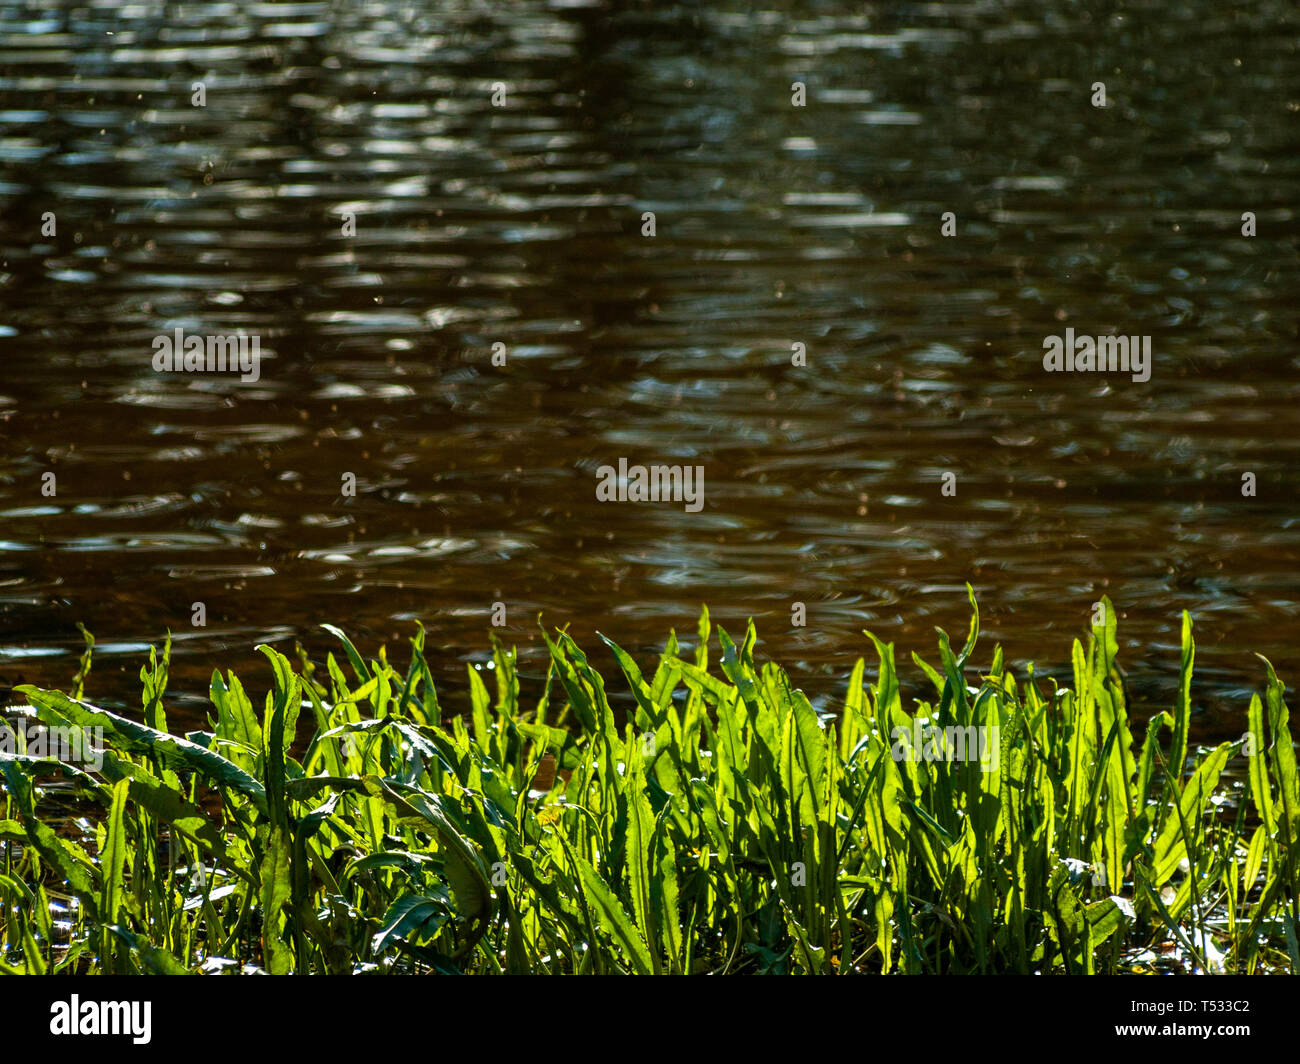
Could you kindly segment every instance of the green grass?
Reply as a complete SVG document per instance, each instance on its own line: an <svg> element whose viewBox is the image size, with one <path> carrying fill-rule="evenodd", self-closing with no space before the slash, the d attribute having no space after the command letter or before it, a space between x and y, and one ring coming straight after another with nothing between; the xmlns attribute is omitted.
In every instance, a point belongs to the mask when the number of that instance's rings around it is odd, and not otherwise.
<svg viewBox="0 0 1300 1064"><path fill-rule="evenodd" d="M331 655L323 667L264 648L272 682L260 714L234 674L212 675L210 731L169 735L165 707L169 647L142 669L142 724L82 701L90 646L71 693L20 688L42 723L102 727L107 747L101 772L89 773L40 756L4 756L0 848L0 970L11 972L439 972L848 973L1298 971L1297 853L1300 795L1283 685L1265 662L1263 699L1251 699L1240 740L1189 755L1193 645L1190 619L1182 621L1182 680L1175 706L1151 719L1135 744L1116 658L1114 612L1106 601L1104 622L1073 647L1071 686L1011 674L999 647L981 674L970 668L979 619L957 653L940 632L938 667L914 659L933 700L903 707L893 647L875 640L875 684L859 659L839 714L824 721L776 664L757 664L752 623L738 644L702 614L696 648L685 653L674 636L647 672L608 640L632 699L625 715L610 706L605 680L564 632L547 637L550 663L540 700L523 706L514 652L493 641L494 697L470 667L467 724L438 703L419 631L404 671L380 654L368 662L337 628L349 674ZM998 727L997 771L969 761L895 759L895 736L921 718L943 727Z"/></svg>

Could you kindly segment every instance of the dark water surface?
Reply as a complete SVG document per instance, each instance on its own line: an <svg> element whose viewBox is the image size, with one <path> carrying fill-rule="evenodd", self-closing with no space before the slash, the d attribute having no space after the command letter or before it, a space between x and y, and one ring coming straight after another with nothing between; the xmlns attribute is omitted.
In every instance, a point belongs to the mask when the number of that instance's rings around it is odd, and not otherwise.
<svg viewBox="0 0 1300 1064"><path fill-rule="evenodd" d="M597 627L642 655L693 625L702 601L731 629L755 616L764 645L811 694L834 696L872 631L932 657L934 624L965 632L965 581L977 586L988 640L1004 639L1011 659L1059 671L1101 593L1121 607L1121 652L1141 697L1156 703L1173 688L1179 610L1196 615L1204 731L1236 731L1261 651L1293 682L1300 674L1300 361L1296 203L1300 185L1300 11L1292 0L1125 4L1123 16L1078 3L771 4L467 3L97 3L0 3L0 676L54 685L72 676L83 621L101 641L90 696L134 701L142 647L175 633L174 689L200 696L213 664L236 666L255 690L268 682L255 642L331 648L318 622L340 623L369 651L425 622L446 684L463 687L465 661L482 662L493 601L537 673L537 613L591 645ZM154 373L152 339L179 327L192 334L256 333L265 356L259 380ZM1152 336L1152 379L1043 372L1042 338L1065 330ZM706 505L597 503L596 469L618 461L704 466ZM791 82L807 83L808 106L791 107ZM957 214L957 237L940 236L941 212ZM807 628L790 626L794 601L807 604ZM1106 83L1107 108L1090 106L1093 82ZM1256 212L1258 236L1242 237L1242 212ZM641 236L642 211L656 212L656 237ZM794 342L807 344L808 367L790 365ZM202 601L209 625L191 627L191 603ZM941 495L943 473L957 474L957 496Z"/></svg>

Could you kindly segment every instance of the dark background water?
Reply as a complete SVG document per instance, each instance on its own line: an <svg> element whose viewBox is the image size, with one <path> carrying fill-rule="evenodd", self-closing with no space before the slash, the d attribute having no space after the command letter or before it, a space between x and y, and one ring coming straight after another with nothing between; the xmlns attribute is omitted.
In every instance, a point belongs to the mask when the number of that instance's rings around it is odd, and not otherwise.
<svg viewBox="0 0 1300 1064"><path fill-rule="evenodd" d="M642 655L693 626L702 601L730 628L756 617L764 645L812 695L834 696L872 631L931 657L936 624L964 633L967 579L979 592L987 640L1005 640L1010 660L1060 672L1101 593L1121 607L1121 648L1139 699L1157 705L1173 686L1179 610L1196 615L1205 732L1237 730L1261 651L1291 680L1300 674L1300 343L1297 339L1300 11L1291 0L1228 9L1220 3L639 4L635 3L111 3L0 4L0 676L56 685L72 676L83 621L101 641L90 696L134 701L143 647L174 632L176 689L197 697L214 665L235 665L256 690L267 682L254 643L331 648L318 622L340 623L369 651L427 624L441 680L462 687L465 661L483 662L491 603L507 603L507 632L538 672L537 614L591 644L598 628ZM266 355L259 382L153 373L151 338L181 326L189 333L255 332ZM1065 330L1152 336L1152 379L1044 373L1042 338ZM596 468L618 461L704 465L707 506L597 503ZM1241 212L1257 213L1258 237L1241 236ZM790 626L793 601L807 603L808 627ZM941 212L957 214L958 236L940 236ZM790 365L791 343L807 344L808 367ZM790 106L794 80L807 83L807 107ZM943 472L958 474L957 497L940 495ZM208 627L190 626L194 601L206 603ZM1093 82L1105 82L1108 107L1090 106ZM41 237L42 212L56 212L57 235ZM41 496L42 473L57 474L57 497ZM657 213L657 236L640 235L645 210ZM193 82L206 84L206 108L190 106ZM339 494L345 472L357 475L357 497ZM1257 475L1257 497L1240 494L1245 471Z"/></svg>

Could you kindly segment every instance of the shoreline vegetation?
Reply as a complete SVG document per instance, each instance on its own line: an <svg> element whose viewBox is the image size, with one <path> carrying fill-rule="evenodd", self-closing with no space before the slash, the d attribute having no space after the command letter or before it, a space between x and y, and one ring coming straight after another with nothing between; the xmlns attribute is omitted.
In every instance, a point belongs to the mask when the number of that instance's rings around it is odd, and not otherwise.
<svg viewBox="0 0 1300 1064"><path fill-rule="evenodd" d="M99 738L93 763L39 749L0 751L0 973L1013 973L1300 972L1299 787L1283 684L1264 660L1261 691L1243 708L1240 740L1189 750L1194 651L1190 618L1183 614L1180 688L1174 705L1145 722L1129 720L1112 608L1106 600L1085 641L1074 641L1070 687L1008 669L1000 647L976 670L978 616L973 593L970 632L957 651L940 631L936 662L912 661L929 686L929 700L903 707L893 646L872 638L875 662L857 661L838 715L823 719L777 664L757 662L752 621L737 643L703 612L690 650L673 636L647 671L607 638L622 675L602 677L564 631L545 636L551 660L540 701L522 705L514 652L494 639L491 665L469 671L468 713L440 706L418 629L406 665L363 656L337 627L341 659L293 661L267 646L271 690L254 699L233 673L213 672L209 730L170 734L165 711L169 644L143 667L140 720L96 708L86 695L92 640L69 692L17 687L32 734L83 732ZM979 736L979 757L917 750L926 734ZM626 715L611 707L606 683L632 692Z"/></svg>

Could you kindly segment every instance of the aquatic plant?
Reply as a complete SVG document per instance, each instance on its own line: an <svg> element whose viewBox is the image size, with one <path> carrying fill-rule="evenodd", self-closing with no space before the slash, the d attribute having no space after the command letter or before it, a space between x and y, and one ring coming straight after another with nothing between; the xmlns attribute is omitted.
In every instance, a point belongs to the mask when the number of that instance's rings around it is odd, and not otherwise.
<svg viewBox="0 0 1300 1064"><path fill-rule="evenodd" d="M563 631L545 636L550 658L542 695L525 709L514 651L493 640L494 698L473 666L468 671L468 724L439 705L419 630L403 672L382 651L370 661L335 627L351 676L331 654L322 667L263 646L273 681L259 712L235 675L212 674L210 730L171 734L165 710L169 645L142 669L142 722L84 701L90 645L71 694L22 686L29 713L45 727L102 729L105 750L95 771L36 753L0 755L6 817L0 821L0 970L8 972L465 972L618 973L962 972L1299 971L1296 853L1300 798L1283 685L1266 661L1264 696L1250 699L1241 739L1191 753L1192 622L1184 615L1177 701L1133 737L1109 601L1085 645L1074 641L1070 687L1010 670L999 647L982 674L972 669L979 613L957 653L941 631L938 667L914 658L934 696L905 709L892 645L871 637L878 661L873 685L859 659L839 713L823 718L776 664L758 664L752 622L738 644L703 612L693 652L672 636L650 673L607 639L632 699L620 713L583 650ZM982 758L953 758L943 735L991 736ZM917 748L920 735L940 736L937 757ZM1233 758L1245 763L1245 786L1225 772Z"/></svg>

